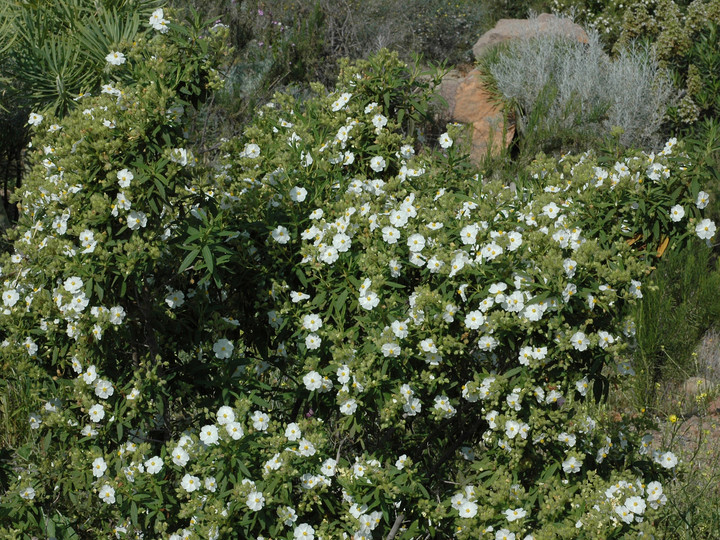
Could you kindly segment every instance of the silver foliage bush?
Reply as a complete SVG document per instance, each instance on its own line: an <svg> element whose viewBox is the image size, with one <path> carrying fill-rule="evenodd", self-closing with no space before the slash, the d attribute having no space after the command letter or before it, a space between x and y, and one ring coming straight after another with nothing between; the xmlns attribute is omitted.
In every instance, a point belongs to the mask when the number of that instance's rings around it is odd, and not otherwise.
<svg viewBox="0 0 720 540"><path fill-rule="evenodd" d="M513 42L499 52L494 60L490 62L489 69L500 93L517 107L517 122L521 133L536 130L545 133L573 130L580 137L590 137L609 133L613 126L620 126L625 132L619 137L622 145L643 148L654 148L660 141L660 127L667 107L671 102L673 91L668 75L659 68L650 50L638 47L628 48L613 60L604 52L597 33L590 31L588 43L581 43L560 35L530 36Z"/></svg>

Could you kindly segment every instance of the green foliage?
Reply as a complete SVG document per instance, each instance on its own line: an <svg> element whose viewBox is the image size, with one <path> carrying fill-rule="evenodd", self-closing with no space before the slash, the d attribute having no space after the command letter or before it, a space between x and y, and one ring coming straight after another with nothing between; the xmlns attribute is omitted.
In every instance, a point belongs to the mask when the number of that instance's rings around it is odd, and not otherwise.
<svg viewBox="0 0 720 540"><path fill-rule="evenodd" d="M648 418L612 419L594 407L633 367L624 360L633 334L632 307L640 296L655 242L666 237L671 251L695 234L710 238L712 227L690 208L700 188L683 170L694 165L669 142L658 155L619 151L610 164L591 154L538 159L528 170L529 182L513 188L500 179L484 183L457 144L461 126L450 125L434 147L415 140L433 115L431 91L437 80L385 50L363 61L341 63L333 92L316 83L306 100L278 92L239 135L224 142L218 168L208 169L191 151L193 111L217 89L226 27L204 25L197 17L148 30L143 20L124 50L126 61L108 65L101 94L86 97L63 118L33 115L31 171L18 201L23 207L18 227L9 233L13 251L0 257L3 279L0 360L8 376L3 413L17 406L28 423L5 434L12 454L1 456L1 535L107 537L120 533L172 538L275 538L365 536L476 538L491 530L526 538L570 538L582 531L605 538L652 533L676 459L674 453L648 450ZM100 22L85 37L102 43L106 31ZM687 206L684 222L667 217L679 203Z"/></svg>
<svg viewBox="0 0 720 540"><path fill-rule="evenodd" d="M13 71L5 71L15 91L24 94L28 105L35 110L49 110L62 116L73 104L73 99L80 93L94 91L108 75L105 58L111 51L122 50L132 44L129 38L137 32L140 19L146 19L159 2L155 0L132 0L96 2L88 0L62 0L55 2L10 2L9 8L13 17L13 25L7 31L15 37L13 47L6 53L10 56L5 63Z"/></svg>
<svg viewBox="0 0 720 540"><path fill-rule="evenodd" d="M638 304L635 318L637 326L637 347L634 354L643 373L638 386L641 394L637 397L648 406L654 405L656 400L655 389L659 383L681 383L687 378L698 375L694 352L694 346L711 326L720 318L720 299L717 293L720 287L720 270L710 256L710 249L693 242L685 249L670 253L661 259L643 291L643 300Z"/></svg>
<svg viewBox="0 0 720 540"><path fill-rule="evenodd" d="M661 65L673 71L674 85L683 90L683 98L677 106L669 109L669 118L675 129L689 125L704 117L713 115L718 93L716 71L717 63L717 26L720 22L720 3L716 0L697 0L687 5L669 0L655 0L648 2L637 2L631 5L625 16L622 33L618 41L618 47L638 39L652 42Z"/></svg>

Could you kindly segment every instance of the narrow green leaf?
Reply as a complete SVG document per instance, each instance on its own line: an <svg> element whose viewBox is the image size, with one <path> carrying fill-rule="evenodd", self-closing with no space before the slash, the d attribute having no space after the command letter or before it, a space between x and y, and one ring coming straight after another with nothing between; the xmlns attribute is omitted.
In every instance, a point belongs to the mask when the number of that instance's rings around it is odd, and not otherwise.
<svg viewBox="0 0 720 540"><path fill-rule="evenodd" d="M198 255L200 251L199 249L195 248L186 256L178 270L178 274L183 272L192 265Z"/></svg>
<svg viewBox="0 0 720 540"><path fill-rule="evenodd" d="M202 251L203 257L208 270L211 274L214 273L214 269L215 267L213 255L208 245L202 247Z"/></svg>

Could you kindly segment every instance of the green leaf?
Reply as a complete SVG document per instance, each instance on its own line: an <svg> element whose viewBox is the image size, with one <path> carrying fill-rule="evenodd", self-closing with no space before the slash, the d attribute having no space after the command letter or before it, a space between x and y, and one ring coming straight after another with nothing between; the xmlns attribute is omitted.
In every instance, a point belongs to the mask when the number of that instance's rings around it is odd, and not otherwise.
<svg viewBox="0 0 720 540"><path fill-rule="evenodd" d="M190 267L197 257L200 252L200 249L195 248L187 255L181 264L178 270L178 274L183 272Z"/></svg>
<svg viewBox="0 0 720 540"><path fill-rule="evenodd" d="M208 270L211 274L214 273L215 264L213 256L208 245L205 246L203 246L202 251L203 257Z"/></svg>

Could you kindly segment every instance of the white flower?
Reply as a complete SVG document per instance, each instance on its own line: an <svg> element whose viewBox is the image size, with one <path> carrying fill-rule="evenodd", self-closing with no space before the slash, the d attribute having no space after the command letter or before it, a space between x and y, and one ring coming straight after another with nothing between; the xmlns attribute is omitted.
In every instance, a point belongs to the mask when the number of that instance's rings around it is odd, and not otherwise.
<svg viewBox="0 0 720 540"><path fill-rule="evenodd" d="M201 485L199 477L191 475L186 473L181 481L181 485L183 489L190 493L198 489Z"/></svg>
<svg viewBox="0 0 720 540"><path fill-rule="evenodd" d="M145 461L145 468L148 473L153 475L159 473L163 466L163 460L158 456L154 456Z"/></svg>
<svg viewBox="0 0 720 540"><path fill-rule="evenodd" d="M584 397L587 393L589 386L589 382L587 377L583 377L583 378L579 380L575 383L577 391Z"/></svg>
<svg viewBox="0 0 720 540"><path fill-rule="evenodd" d="M140 228L144 228L147 223L147 218L145 213L140 211L132 211L128 214L127 221L128 227L132 230L136 230Z"/></svg>
<svg viewBox="0 0 720 540"><path fill-rule="evenodd" d="M626 499L624 505L626 508L635 514L639 515L643 514L646 508L646 504L643 498L638 496L634 496Z"/></svg>
<svg viewBox="0 0 720 540"><path fill-rule="evenodd" d="M335 475L336 469L336 464L337 464L336 460L332 458L327 458L323 463L321 469L322 474L329 477Z"/></svg>
<svg viewBox="0 0 720 540"><path fill-rule="evenodd" d="M163 18L164 13L162 7L154 11L151 16L148 22L150 26L157 31L163 34L167 33L169 28L167 20Z"/></svg>
<svg viewBox="0 0 720 540"><path fill-rule="evenodd" d="M341 412L346 415L350 415L354 413L357 408L357 402L353 399L348 399L341 404L340 409Z"/></svg>
<svg viewBox="0 0 720 540"><path fill-rule="evenodd" d="M322 327L323 321L317 314L311 313L304 316L303 321L303 328L309 331L313 332L317 330Z"/></svg>
<svg viewBox="0 0 720 540"><path fill-rule="evenodd" d="M126 60L125 55L121 52L115 51L111 51L105 58L108 63L112 65L119 65L124 64Z"/></svg>
<svg viewBox="0 0 720 540"><path fill-rule="evenodd" d="M105 461L102 457L98 457L93 461L92 468L94 477L99 478L103 476L107 468L107 465Z"/></svg>
<svg viewBox="0 0 720 540"><path fill-rule="evenodd" d="M703 209L708 205L709 201L709 194L701 190L698 194L695 204L698 209Z"/></svg>
<svg viewBox="0 0 720 540"><path fill-rule="evenodd" d="M712 220L708 219L704 219L697 225L695 230L697 235L700 239L708 240L712 238L716 231L716 225Z"/></svg>
<svg viewBox="0 0 720 540"><path fill-rule="evenodd" d="M315 454L316 450L314 446L311 442L306 439L303 439L298 442L298 451L300 455L305 457L309 457Z"/></svg>
<svg viewBox="0 0 720 540"><path fill-rule="evenodd" d="M114 325L118 325L122 324L126 314L124 308L121 306L113 306L110 310L110 315L109 319L110 323Z"/></svg>
<svg viewBox="0 0 720 540"><path fill-rule="evenodd" d="M377 172L381 172L385 169L386 165L385 159L381 156L374 156L370 161L370 167L373 171Z"/></svg>
<svg viewBox="0 0 720 540"><path fill-rule="evenodd" d="M189 459L189 455L185 449L178 445L173 451L172 455L172 459L173 463L179 466L185 466Z"/></svg>
<svg viewBox="0 0 720 540"><path fill-rule="evenodd" d="M379 303L379 297L375 292L369 291L359 297L359 302L360 306L369 311L376 307Z"/></svg>
<svg viewBox="0 0 720 540"><path fill-rule="evenodd" d="M504 511L506 518L510 523L516 520L524 518L528 514L524 508L517 508L515 509L508 509Z"/></svg>
<svg viewBox="0 0 720 540"><path fill-rule="evenodd" d="M425 238L420 234L417 233L410 236L407 240L407 244L411 252L421 252L425 246L426 242Z"/></svg>
<svg viewBox="0 0 720 540"><path fill-rule="evenodd" d="M213 350L217 359L225 359L230 358L234 350L234 346L228 339L222 338L217 341L213 346Z"/></svg>
<svg viewBox="0 0 720 540"><path fill-rule="evenodd" d="M310 299L310 295L301 292L293 291L290 293L291 301L294 303L298 303L305 300Z"/></svg>
<svg viewBox="0 0 720 540"><path fill-rule="evenodd" d="M619 516L622 521L626 523L632 523L634 519L634 515L628 508L623 505L619 505L614 508L615 513Z"/></svg>
<svg viewBox="0 0 720 540"><path fill-rule="evenodd" d="M96 384L95 389L95 394L102 399L106 399L114 394L114 388L110 382L102 379L99 379Z"/></svg>
<svg viewBox="0 0 720 540"><path fill-rule="evenodd" d="M115 490L110 485L106 484L100 489L99 495L102 500L107 504L111 504L115 503Z"/></svg>
<svg viewBox="0 0 720 540"><path fill-rule="evenodd" d="M466 315L464 323L467 328L474 330L479 328L485 321L483 314L479 311L472 311Z"/></svg>
<svg viewBox="0 0 720 540"><path fill-rule="evenodd" d="M96 380L97 376L97 371L96 366L90 365L87 369L82 375L83 379L86 384L90 384Z"/></svg>
<svg viewBox="0 0 720 540"><path fill-rule="evenodd" d="M495 536L495 540L516 540L516 535L508 530L509 529L502 529L498 531L497 531Z"/></svg>
<svg viewBox="0 0 720 540"><path fill-rule="evenodd" d="M382 345L381 350L385 357L397 357L400 355L401 349L399 345L395 343L391 342L390 343L386 343Z"/></svg>
<svg viewBox="0 0 720 540"><path fill-rule="evenodd" d="M246 500L246 504L250 510L257 511L261 510L264 506L265 500L263 493L256 491L251 491Z"/></svg>
<svg viewBox="0 0 720 540"><path fill-rule="evenodd" d="M467 225L460 230L461 240L465 245L472 245L476 243L476 237L479 231L479 227L476 223L471 225Z"/></svg>
<svg viewBox="0 0 720 540"><path fill-rule="evenodd" d="M211 476L205 478L204 483L206 489L211 492L215 492L217 488L217 485L216 478Z"/></svg>
<svg viewBox="0 0 720 540"><path fill-rule="evenodd" d="M312 371L304 376L303 381L307 390L312 391L319 390L322 386L323 377L316 371Z"/></svg>
<svg viewBox="0 0 720 540"><path fill-rule="evenodd" d="M63 286L66 291L72 294L76 293L83 287L83 283L82 279L76 276L74 276L66 279Z"/></svg>
<svg viewBox="0 0 720 540"><path fill-rule="evenodd" d="M332 112L336 112L342 109L348 102L351 98L353 94L345 92L347 93L340 94L342 95L332 104Z"/></svg>
<svg viewBox="0 0 720 540"><path fill-rule="evenodd" d="M296 186L290 190L290 197L292 201L297 202L302 202L306 199L307 191L304 187Z"/></svg>
<svg viewBox="0 0 720 540"><path fill-rule="evenodd" d="M201 428L200 433L200 438L203 443L208 446L212 445L217 444L219 437L218 430L215 425L206 425Z"/></svg>
<svg viewBox="0 0 720 540"><path fill-rule="evenodd" d="M31 113L29 116L28 123L30 125L36 126L40 124L42 121L44 117L41 115L35 113Z"/></svg>
<svg viewBox="0 0 720 540"><path fill-rule="evenodd" d="M583 332L576 332L571 338L571 342L574 348L580 351L585 351L590 343L589 339L586 336Z"/></svg>
<svg viewBox="0 0 720 540"><path fill-rule="evenodd" d="M458 509L459 516L463 518L472 518L476 516L478 508L477 504L471 501L465 500Z"/></svg>
<svg viewBox="0 0 720 540"><path fill-rule="evenodd" d="M306 337L305 342L306 348L309 350L315 350L319 348L322 342L321 338L315 333L311 333Z"/></svg>
<svg viewBox="0 0 720 540"><path fill-rule="evenodd" d="M674 453L668 451L662 454L658 457L657 461L661 466L665 468L670 469L674 468L678 464L678 459Z"/></svg>
<svg viewBox="0 0 720 540"><path fill-rule="evenodd" d="M233 421L225 424L225 428L229 436L234 440L238 440L243 437L244 431L241 424L237 422Z"/></svg>
<svg viewBox="0 0 720 540"><path fill-rule="evenodd" d="M337 249L331 246L329 246L322 251L319 258L321 262L323 262L326 264L333 264L339 257L339 253Z"/></svg>
<svg viewBox="0 0 720 540"><path fill-rule="evenodd" d="M123 169L117 173L118 184L123 188L126 188L130 186L130 184L134 177L133 173L127 169Z"/></svg>
<svg viewBox="0 0 720 540"><path fill-rule="evenodd" d="M452 140L447 132L446 132L439 136L439 142L440 146L444 149L446 149L452 146L453 142L453 140Z"/></svg>
<svg viewBox="0 0 720 540"><path fill-rule="evenodd" d="M565 473L576 473L580 472L582 466L582 462L580 462L576 457L572 456L566 460L562 462L563 469Z"/></svg>
<svg viewBox="0 0 720 540"><path fill-rule="evenodd" d="M508 437L512 439L517 435L520 429L520 425L517 421L513 420L507 420L505 424L505 432Z"/></svg>
<svg viewBox="0 0 720 540"><path fill-rule="evenodd" d="M171 151L170 156L170 161L177 163L182 166L185 166L189 164L192 166L193 162L193 158L191 153L189 153L187 149L183 148L176 148Z"/></svg>
<svg viewBox="0 0 720 540"><path fill-rule="evenodd" d="M105 412L102 404L99 403L92 406L88 411L90 418L92 422L98 422L102 420L105 416Z"/></svg>
<svg viewBox="0 0 720 540"><path fill-rule="evenodd" d="M31 413L28 418L28 419L31 429L39 429L42 423L42 418L39 414L35 413Z"/></svg>
<svg viewBox="0 0 720 540"><path fill-rule="evenodd" d="M32 500L35 496L35 491L33 488L28 486L21 491L20 492L20 497L26 500Z"/></svg>
<svg viewBox="0 0 720 540"><path fill-rule="evenodd" d="M673 222L678 222L684 217L685 213L684 208L680 205L674 205L670 210L670 217Z"/></svg>
<svg viewBox="0 0 720 540"><path fill-rule="evenodd" d="M291 423L286 427L285 434L286 438L290 441L295 441L299 439L302 435L300 427L297 423Z"/></svg>
<svg viewBox="0 0 720 540"><path fill-rule="evenodd" d="M414 148L410 145L403 145L400 149L400 154L403 158L408 159L412 157L415 153Z"/></svg>
<svg viewBox="0 0 720 540"><path fill-rule="evenodd" d="M241 154L241 157L245 157L249 158L254 159L260 156L260 148L257 144L251 143L245 146Z"/></svg>
<svg viewBox="0 0 720 540"><path fill-rule="evenodd" d="M296 526L293 532L295 540L314 540L314 529L309 524L303 523L297 526Z"/></svg>
<svg viewBox="0 0 720 540"><path fill-rule="evenodd" d="M219 425L225 425L235 421L235 412L231 407L227 406L221 406L218 410L216 415Z"/></svg>
<svg viewBox="0 0 720 540"><path fill-rule="evenodd" d="M185 300L185 294L181 291L171 290L165 298L166 304L172 309L179 307L183 305Z"/></svg>
<svg viewBox="0 0 720 540"><path fill-rule="evenodd" d="M7 307L12 307L16 304L20 297L18 292L14 289L4 291L3 296L4 305Z"/></svg>
<svg viewBox="0 0 720 540"><path fill-rule="evenodd" d="M552 202L542 207L543 212L542 213L551 219L555 219L559 213L559 209L557 205L553 202Z"/></svg>
<svg viewBox="0 0 720 540"><path fill-rule="evenodd" d="M393 244L397 243L398 239L399 239L400 235L399 231L395 228L391 226L386 226L382 228L383 240L389 244Z"/></svg>
<svg viewBox="0 0 720 540"><path fill-rule="evenodd" d="M380 114L376 114L372 119L372 123L375 127L377 132L378 132L386 125L387 125L388 120L384 115Z"/></svg>
<svg viewBox="0 0 720 540"><path fill-rule="evenodd" d="M562 432L557 436L557 440L566 444L570 447L574 447L576 443L576 437L575 435L564 432Z"/></svg>
<svg viewBox="0 0 720 540"><path fill-rule="evenodd" d="M253 422L253 426L256 430L261 431L265 431L269 425L270 419L268 415L260 411L254 411L251 417L251 421Z"/></svg>

